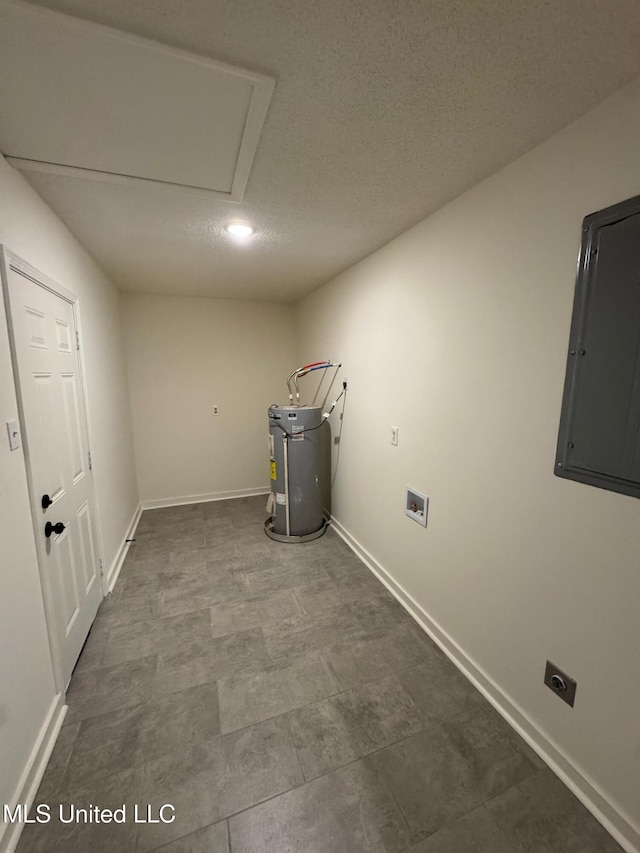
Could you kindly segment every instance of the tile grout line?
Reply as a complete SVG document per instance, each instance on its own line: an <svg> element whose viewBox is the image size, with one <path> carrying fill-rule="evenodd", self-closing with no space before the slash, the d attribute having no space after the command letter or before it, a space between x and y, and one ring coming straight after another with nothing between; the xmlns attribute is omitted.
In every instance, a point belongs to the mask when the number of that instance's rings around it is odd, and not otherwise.
<svg viewBox="0 0 640 853"><path fill-rule="evenodd" d="M186 833L151 850L147 851L147 853L161 853L170 846L187 838L197 833L224 822L226 826L226 830L228 853L232 853L231 848L230 831L228 818L221 818L195 830ZM136 834L136 851L137 849L137 841L138 837Z"/></svg>
<svg viewBox="0 0 640 853"><path fill-rule="evenodd" d="M292 744L300 770L301 777L304 781L304 782L308 781L305 774L300 755L298 748L296 746L295 739L291 725L291 722L289 718L289 714L286 714L285 717Z"/></svg>

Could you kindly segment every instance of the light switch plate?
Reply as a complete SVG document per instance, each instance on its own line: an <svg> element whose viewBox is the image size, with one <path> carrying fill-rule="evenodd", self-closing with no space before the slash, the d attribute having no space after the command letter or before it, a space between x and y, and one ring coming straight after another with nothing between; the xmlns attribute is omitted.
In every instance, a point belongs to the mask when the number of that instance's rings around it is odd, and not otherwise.
<svg viewBox="0 0 640 853"><path fill-rule="evenodd" d="M11 451L19 449L21 446L21 438L19 425L17 420L6 421L10 449Z"/></svg>

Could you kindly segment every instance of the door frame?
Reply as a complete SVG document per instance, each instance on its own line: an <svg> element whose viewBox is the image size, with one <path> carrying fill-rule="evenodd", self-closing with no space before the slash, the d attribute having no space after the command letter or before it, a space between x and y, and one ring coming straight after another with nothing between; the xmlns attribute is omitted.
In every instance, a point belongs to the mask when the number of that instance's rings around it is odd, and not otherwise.
<svg viewBox="0 0 640 853"><path fill-rule="evenodd" d="M38 502L33 485L29 447L17 358L9 289L9 275L11 269L71 304L77 337L79 378L86 423L88 450L91 455L92 438L91 433L83 347L79 344L82 340L78 296L74 293L56 282L11 251L6 245L0 244L0 277L4 302L13 376L18 408L18 416L21 432L23 453L39 575L56 689L57 693L64 693L67 687L62 674L61 656L55 629L56 621L53 592L48 574L44 569L42 538L41 534L42 520L37 510ZM92 498L95 510L92 524L103 600L107 593L104 566L104 548L98 498L95 487L95 478L91 480Z"/></svg>

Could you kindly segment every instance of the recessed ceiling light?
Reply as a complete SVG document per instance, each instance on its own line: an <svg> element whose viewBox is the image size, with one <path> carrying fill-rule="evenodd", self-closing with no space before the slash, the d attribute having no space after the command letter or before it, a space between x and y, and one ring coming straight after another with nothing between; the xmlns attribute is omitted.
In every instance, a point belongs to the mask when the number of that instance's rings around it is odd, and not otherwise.
<svg viewBox="0 0 640 853"><path fill-rule="evenodd" d="M249 237L254 234L254 229L250 225L242 223L232 223L224 227L225 232L234 237L240 237L244 238Z"/></svg>

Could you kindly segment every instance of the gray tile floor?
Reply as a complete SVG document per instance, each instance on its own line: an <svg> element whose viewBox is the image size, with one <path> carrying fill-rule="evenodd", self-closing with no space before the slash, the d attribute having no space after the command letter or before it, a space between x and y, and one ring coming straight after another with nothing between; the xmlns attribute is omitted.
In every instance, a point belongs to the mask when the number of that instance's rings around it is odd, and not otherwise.
<svg viewBox="0 0 640 853"><path fill-rule="evenodd" d="M71 682L66 719L36 800L55 806L51 823L27 825L17 851L213 853L610 853L621 849L449 662L333 532L305 546L274 543L263 534L264 497L145 511L114 593L103 603ZM68 820L70 807L128 808L126 823L63 824L58 818L58 803ZM175 822L134 823L134 803L140 820L167 803L175 807Z"/></svg>

